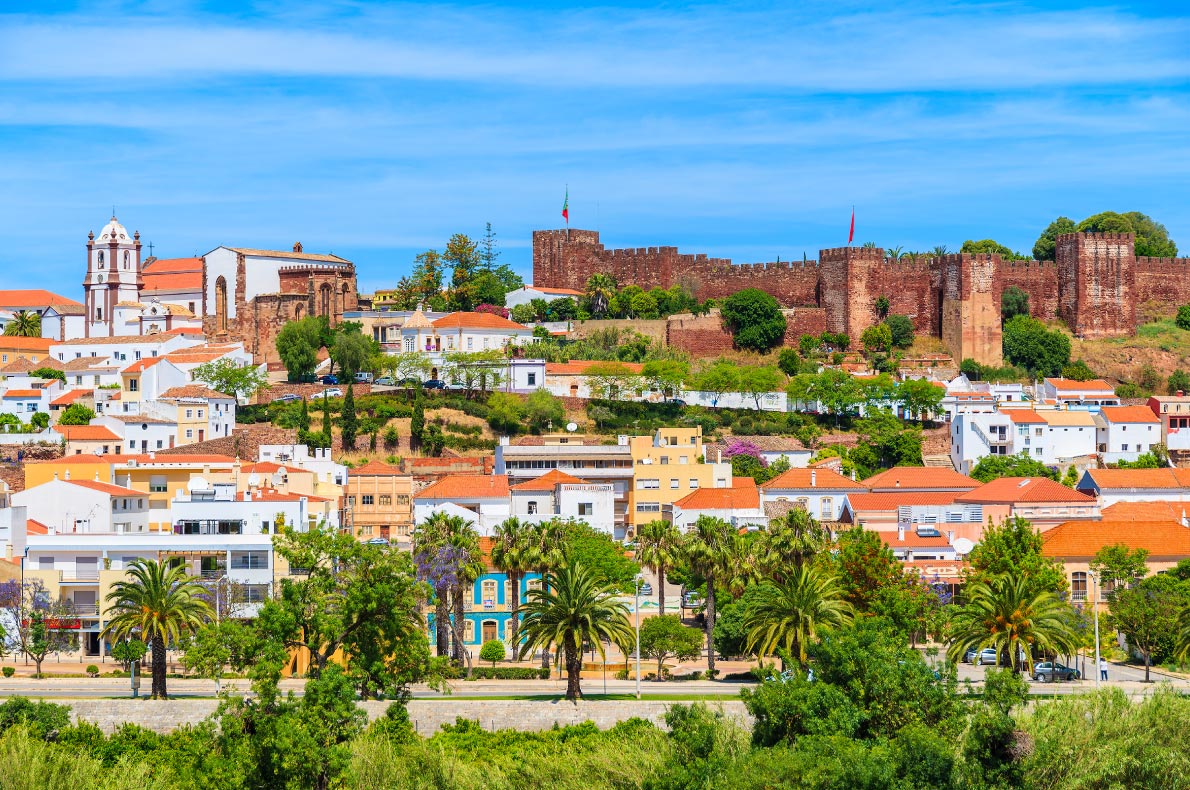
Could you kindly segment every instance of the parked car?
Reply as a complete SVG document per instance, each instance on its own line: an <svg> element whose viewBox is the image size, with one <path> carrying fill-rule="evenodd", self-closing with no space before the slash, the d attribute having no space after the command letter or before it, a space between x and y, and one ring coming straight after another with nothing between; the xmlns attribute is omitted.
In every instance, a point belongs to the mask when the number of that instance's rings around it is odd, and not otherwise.
<svg viewBox="0 0 1190 790"><path fill-rule="evenodd" d="M344 393L341 389L337 388L330 388L323 391L323 395L328 398L337 397L342 397Z"/></svg>
<svg viewBox="0 0 1190 790"><path fill-rule="evenodd" d="M335 385L339 384L339 379L334 375L324 375L317 380L324 385Z"/></svg>
<svg viewBox="0 0 1190 790"><path fill-rule="evenodd" d="M672 405L681 406L686 406L687 404L685 400L678 398L665 398L664 403Z"/></svg>
<svg viewBox="0 0 1190 790"><path fill-rule="evenodd" d="M411 377L407 377L397 381L395 385L396 386L404 388L414 389L422 386L422 381L416 378Z"/></svg>
<svg viewBox="0 0 1190 790"><path fill-rule="evenodd" d="M390 377L385 376L375 380L374 384L380 386L395 386L394 380Z"/></svg>
<svg viewBox="0 0 1190 790"><path fill-rule="evenodd" d="M370 372L360 371L355 374L354 379L357 383L372 383L375 375Z"/></svg>
<svg viewBox="0 0 1190 790"><path fill-rule="evenodd" d="M1056 662L1045 661L1034 664L1033 675L1033 679L1038 682L1043 681L1064 680L1079 680L1082 674L1076 669L1068 667Z"/></svg>
<svg viewBox="0 0 1190 790"><path fill-rule="evenodd" d="M289 403L301 400L301 396L291 393L272 399L272 403Z"/></svg>
<svg viewBox="0 0 1190 790"><path fill-rule="evenodd" d="M446 388L445 382L437 379L431 379L424 382L422 386L428 390L442 390Z"/></svg>
<svg viewBox="0 0 1190 790"><path fill-rule="evenodd" d="M994 648L985 648L979 651L969 649L965 655L965 660L970 663L977 665L996 665L998 662L998 651Z"/></svg>
<svg viewBox="0 0 1190 790"><path fill-rule="evenodd" d="M466 389L465 385L458 383L451 382L445 385L445 389L449 391L463 391Z"/></svg>
<svg viewBox="0 0 1190 790"><path fill-rule="evenodd" d="M651 584L647 582L640 584L639 592L641 596L651 596L653 593L653 589Z"/></svg>

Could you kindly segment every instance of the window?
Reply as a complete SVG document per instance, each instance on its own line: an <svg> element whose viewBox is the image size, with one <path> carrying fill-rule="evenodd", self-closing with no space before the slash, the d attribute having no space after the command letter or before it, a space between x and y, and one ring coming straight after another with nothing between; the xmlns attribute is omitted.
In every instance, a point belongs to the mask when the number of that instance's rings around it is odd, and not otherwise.
<svg viewBox="0 0 1190 790"><path fill-rule="evenodd" d="M142 355L140 351L135 351L134 358L136 360L140 360Z"/></svg>
<svg viewBox="0 0 1190 790"><path fill-rule="evenodd" d="M474 622L470 619L465 619L464 624L464 642L470 642L474 641L474 633L475 629Z"/></svg>
<svg viewBox="0 0 1190 790"><path fill-rule="evenodd" d="M1129 449L1129 447L1128 443L1123 443L1122 446L1122 451L1126 453Z"/></svg>
<svg viewBox="0 0 1190 790"><path fill-rule="evenodd" d="M231 568L240 570L253 569L265 569L268 567L267 556L267 552L263 551L246 551L244 552L232 552L231 559Z"/></svg>
<svg viewBox="0 0 1190 790"><path fill-rule="evenodd" d="M473 348L473 337L467 337L466 340L466 346L469 351Z"/></svg>
<svg viewBox="0 0 1190 790"><path fill-rule="evenodd" d="M661 456L660 459L660 464L663 465L668 465L669 461L669 457L667 456Z"/></svg>
<svg viewBox="0 0 1190 790"><path fill-rule="evenodd" d="M267 600L269 596L267 584L252 584L248 585L244 585L244 601L247 603L262 603Z"/></svg>
<svg viewBox="0 0 1190 790"><path fill-rule="evenodd" d="M138 380L134 378L129 380L129 392L138 392Z"/></svg>
<svg viewBox="0 0 1190 790"><path fill-rule="evenodd" d="M151 477L149 489L149 493L165 493L168 491L167 478L164 476L155 475Z"/></svg>
<svg viewBox="0 0 1190 790"><path fill-rule="evenodd" d="M379 505L383 507L391 506L392 502L391 495L381 494L379 497Z"/></svg>
<svg viewBox="0 0 1190 790"><path fill-rule="evenodd" d="M689 456L684 455L679 457L679 463L682 464L688 464L689 462Z"/></svg>
<svg viewBox="0 0 1190 790"><path fill-rule="evenodd" d="M185 415L186 419L192 419L193 417L193 410L191 409L186 409L185 411Z"/></svg>
<svg viewBox="0 0 1190 790"><path fill-rule="evenodd" d="M583 516L589 516L593 515L593 503L578 503L578 515Z"/></svg>
<svg viewBox="0 0 1190 790"><path fill-rule="evenodd" d="M365 506L370 506L374 505L374 496L370 494L365 494L361 496L361 504Z"/></svg>
<svg viewBox="0 0 1190 790"><path fill-rule="evenodd" d="M526 591L532 591L536 590L538 591L542 589L542 581L540 577L534 577L526 580Z"/></svg>
<svg viewBox="0 0 1190 790"><path fill-rule="evenodd" d="M530 516L538 513L538 505L537 501L529 501L527 504L527 512Z"/></svg>
<svg viewBox="0 0 1190 790"><path fill-rule="evenodd" d="M197 412L197 418L199 419L203 419L204 417L204 410L202 409L198 409Z"/></svg>
<svg viewBox="0 0 1190 790"><path fill-rule="evenodd" d="M699 489L699 482L697 478L689 478L689 487L692 489Z"/></svg>
<svg viewBox="0 0 1190 790"><path fill-rule="evenodd" d="M659 479L640 479L638 482L638 488L645 490L656 490L660 488L660 483Z"/></svg>
<svg viewBox="0 0 1190 790"><path fill-rule="evenodd" d="M103 251L99 251L97 259L100 269L103 269L105 264L105 255Z"/></svg>
<svg viewBox="0 0 1190 790"><path fill-rule="evenodd" d="M156 440L156 448L159 449L163 449L163 441L161 440Z"/></svg>
<svg viewBox="0 0 1190 790"><path fill-rule="evenodd" d="M527 373L527 382L528 386L536 386L536 373Z"/></svg>
<svg viewBox="0 0 1190 790"><path fill-rule="evenodd" d="M95 314L95 318L98 322L103 320L103 313L102 308L96 308Z"/></svg>
<svg viewBox="0 0 1190 790"><path fill-rule="evenodd" d="M1087 601L1087 573L1080 571L1071 574L1071 601Z"/></svg>
<svg viewBox="0 0 1190 790"><path fill-rule="evenodd" d="M191 429L187 429L185 433L186 438L188 439L193 438L193 430Z"/></svg>
<svg viewBox="0 0 1190 790"><path fill-rule="evenodd" d="M660 503L638 503L635 509L639 512L647 512L651 513L660 512Z"/></svg>
<svg viewBox="0 0 1190 790"><path fill-rule="evenodd" d="M416 341L413 336L406 336L404 339L404 348L405 352L411 352L415 351L415 345Z"/></svg>
<svg viewBox="0 0 1190 790"><path fill-rule="evenodd" d="M482 590L481 594L482 598L480 602L485 606L493 606L496 604L497 584L495 580L488 579L483 581L481 586Z"/></svg>
<svg viewBox="0 0 1190 790"><path fill-rule="evenodd" d="M679 489L679 479L675 478L671 478L669 482L670 484L670 489L673 490Z"/></svg>

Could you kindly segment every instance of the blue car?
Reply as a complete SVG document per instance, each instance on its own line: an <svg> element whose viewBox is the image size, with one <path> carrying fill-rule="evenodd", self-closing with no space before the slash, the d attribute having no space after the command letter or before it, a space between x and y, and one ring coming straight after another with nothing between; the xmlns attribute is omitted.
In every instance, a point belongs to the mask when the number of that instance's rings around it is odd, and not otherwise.
<svg viewBox="0 0 1190 790"><path fill-rule="evenodd" d="M339 381L337 377L333 375L327 375L320 377L319 382L325 385L335 385L339 383Z"/></svg>

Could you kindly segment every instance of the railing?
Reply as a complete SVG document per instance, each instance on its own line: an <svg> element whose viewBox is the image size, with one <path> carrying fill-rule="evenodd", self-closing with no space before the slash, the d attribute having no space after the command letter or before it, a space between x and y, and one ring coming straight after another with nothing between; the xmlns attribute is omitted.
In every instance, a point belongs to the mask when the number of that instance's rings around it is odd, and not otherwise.
<svg viewBox="0 0 1190 790"><path fill-rule="evenodd" d="M99 608L97 604L72 604L72 610L74 615L82 617L97 617L99 613Z"/></svg>
<svg viewBox="0 0 1190 790"><path fill-rule="evenodd" d="M92 570L76 570L70 571L63 571L63 577L64 581L98 581L99 577L99 573L98 569Z"/></svg>
<svg viewBox="0 0 1190 790"><path fill-rule="evenodd" d="M221 568L215 569L204 569L199 572L199 577L204 580L215 580L225 575L225 570Z"/></svg>

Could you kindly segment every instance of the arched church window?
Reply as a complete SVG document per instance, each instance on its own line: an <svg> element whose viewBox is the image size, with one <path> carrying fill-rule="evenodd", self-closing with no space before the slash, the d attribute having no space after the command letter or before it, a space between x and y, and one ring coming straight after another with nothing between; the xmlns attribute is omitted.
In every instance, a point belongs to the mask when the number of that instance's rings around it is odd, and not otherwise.
<svg viewBox="0 0 1190 790"><path fill-rule="evenodd" d="M215 291L215 302L216 326L218 331L226 331L228 318L227 311L227 285L226 280L223 276L219 276L216 282Z"/></svg>
<svg viewBox="0 0 1190 790"><path fill-rule="evenodd" d="M100 269L103 269L105 264L105 256L103 251L99 251L97 258L98 265Z"/></svg>
<svg viewBox="0 0 1190 790"><path fill-rule="evenodd" d="M102 275L98 275L97 282L101 285L104 281L104 276Z"/></svg>
<svg viewBox="0 0 1190 790"><path fill-rule="evenodd" d="M124 268L126 271L129 267L130 261L130 251L124 251Z"/></svg>

